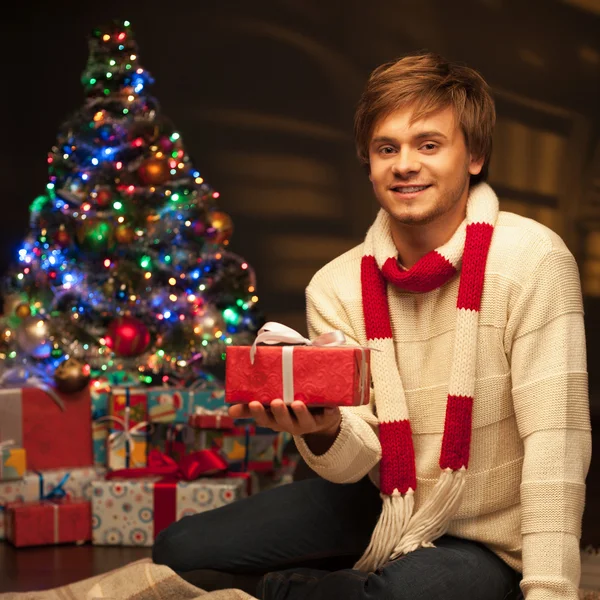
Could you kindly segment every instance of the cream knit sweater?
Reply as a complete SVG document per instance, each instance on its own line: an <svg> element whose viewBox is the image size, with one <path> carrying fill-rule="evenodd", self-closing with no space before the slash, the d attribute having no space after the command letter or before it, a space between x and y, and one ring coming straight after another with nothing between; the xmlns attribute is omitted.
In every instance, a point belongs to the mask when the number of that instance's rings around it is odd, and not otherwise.
<svg viewBox="0 0 600 600"><path fill-rule="evenodd" d="M538 222L507 212L499 212L488 259L481 309L471 451L463 501L447 532L451 535L483 543L523 576L521 586L527 600L577 599L580 576L579 542L585 495L585 481L591 458L591 437L583 312L579 274L575 260L560 237ZM416 457L417 483L415 502L416 511L439 477L439 460L452 355L459 275L442 287L427 293L413 293L395 289L389 302L397 362L404 385ZM309 337L340 329L352 343L367 345L361 303L360 266L363 249L362 243L326 265L314 276L306 291ZM337 483L353 483L368 474L377 485L381 449L377 434L378 422L372 405L358 408L342 408L342 428L332 447L324 455L313 455L301 437L296 437L296 445L309 466L322 477Z"/></svg>

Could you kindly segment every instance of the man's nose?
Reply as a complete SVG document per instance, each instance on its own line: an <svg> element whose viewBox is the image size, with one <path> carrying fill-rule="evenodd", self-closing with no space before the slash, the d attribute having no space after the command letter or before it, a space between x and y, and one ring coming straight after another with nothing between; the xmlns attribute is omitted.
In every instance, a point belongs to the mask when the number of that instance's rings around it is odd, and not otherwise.
<svg viewBox="0 0 600 600"><path fill-rule="evenodd" d="M410 148L403 148L397 155L392 168L394 173L401 177L405 178L411 174L420 171L421 166L417 152Z"/></svg>

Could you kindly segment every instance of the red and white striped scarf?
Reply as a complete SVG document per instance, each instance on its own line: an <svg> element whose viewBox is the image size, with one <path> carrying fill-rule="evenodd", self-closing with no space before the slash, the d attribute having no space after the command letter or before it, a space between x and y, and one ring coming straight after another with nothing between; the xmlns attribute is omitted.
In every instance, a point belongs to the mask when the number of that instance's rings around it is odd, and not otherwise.
<svg viewBox="0 0 600 600"><path fill-rule="evenodd" d="M472 187L467 204L466 219L446 244L424 256L410 270L403 270L397 262L397 252L391 236L389 215L382 209L366 235L361 267L362 303L368 345L381 351L372 353L371 365L382 455L380 466L380 490L383 503L382 512L367 550L354 567L363 571L374 571L390 560L421 547L431 547L433 541L446 532L448 524L461 502L469 456L475 383L478 325L487 256L498 212L498 198L486 183ZM413 515L414 493L417 483L414 448L405 394L397 364L389 308L390 284L411 292L429 292L447 283L460 270L454 347L446 408L445 423L439 463L441 474L431 493Z"/></svg>

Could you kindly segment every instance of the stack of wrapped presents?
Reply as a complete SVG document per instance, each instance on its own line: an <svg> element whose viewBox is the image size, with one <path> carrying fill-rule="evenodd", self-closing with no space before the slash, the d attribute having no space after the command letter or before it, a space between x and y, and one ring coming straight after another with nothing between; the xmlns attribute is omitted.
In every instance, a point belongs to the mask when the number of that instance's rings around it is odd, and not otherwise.
<svg viewBox="0 0 600 600"><path fill-rule="evenodd" d="M214 379L196 388L135 387L130 380L113 384L104 378L91 381L87 388L75 394L63 394L42 384L0 389L0 538L18 547L53 544L90 542L96 545L151 546L157 534L171 523L185 516L223 506L272 485L289 481L290 463L283 458L284 435L271 430L258 428L250 421L234 420L228 416L224 385Z"/></svg>
<svg viewBox="0 0 600 600"><path fill-rule="evenodd" d="M173 522L191 514L212 510L263 490L290 481L294 464L282 453L291 436L261 427L249 419L234 419L228 416L228 404L257 400L266 405L274 398L282 398L287 404L300 399L312 410L325 406L355 406L370 402L370 349L346 345L343 339L327 334L311 343L288 328L272 323L262 329L253 345L227 347L225 383L208 377L189 387L144 387L123 373L94 379L81 392L65 394L35 380L22 386L0 387L0 537L18 547L53 544L90 542L96 545L151 546L158 533ZM289 343L274 346L283 339Z"/></svg>

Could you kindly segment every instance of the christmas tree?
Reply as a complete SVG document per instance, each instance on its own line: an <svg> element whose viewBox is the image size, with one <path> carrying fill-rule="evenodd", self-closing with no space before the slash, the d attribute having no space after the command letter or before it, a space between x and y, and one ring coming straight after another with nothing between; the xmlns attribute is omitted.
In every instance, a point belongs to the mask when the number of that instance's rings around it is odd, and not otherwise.
<svg viewBox="0 0 600 600"><path fill-rule="evenodd" d="M170 121L162 115L156 99L147 93L153 79L140 65L137 47L129 21L117 21L93 32L89 41L90 55L81 79L85 92L84 106L63 124L48 157L49 179L45 192L31 203L29 231L3 284L4 310L0 331L0 359L5 370L19 368L54 380L59 390L75 391L86 385L88 374L131 373L143 383L174 382L188 384L224 359L225 345L250 343L263 321L256 307L255 272L242 258L227 250L233 230L231 219L216 206L219 194L206 183L187 155L181 136Z"/></svg>

